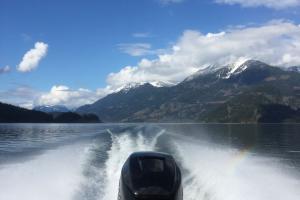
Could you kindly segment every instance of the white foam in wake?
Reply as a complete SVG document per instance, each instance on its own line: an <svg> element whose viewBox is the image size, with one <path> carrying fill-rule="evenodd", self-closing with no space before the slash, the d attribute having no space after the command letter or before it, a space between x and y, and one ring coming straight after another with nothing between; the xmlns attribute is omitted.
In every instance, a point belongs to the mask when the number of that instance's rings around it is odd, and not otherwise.
<svg viewBox="0 0 300 200"><path fill-rule="evenodd" d="M23 162L1 166L0 171L0 199L3 200L71 200L74 192L77 188L82 176L81 175L82 168L81 168L85 153L85 146L81 145L73 145L71 146L67 146L54 150L50 150L39 156L34 157L33 159L26 162Z"/></svg>
<svg viewBox="0 0 300 200"><path fill-rule="evenodd" d="M137 137L131 136L130 133L126 133L119 135L115 135L111 132L112 143L111 148L108 153L108 158L105 164L105 180L104 196L100 198L103 200L116 200L118 192L118 185L122 166L128 157L132 152L141 151L150 151L155 150L155 146L158 138L164 131L159 132L154 138L150 139L146 139L140 132Z"/></svg>
<svg viewBox="0 0 300 200"><path fill-rule="evenodd" d="M184 200L266 200L298 200L300 197L300 182L299 177L295 177L287 168L275 160L262 157L258 157L250 154L245 151L240 151L227 148L215 148L212 146L201 146L198 144L185 143L181 141L176 145L184 167L188 171L183 181L184 189Z"/></svg>
<svg viewBox="0 0 300 200"><path fill-rule="evenodd" d="M47 151L43 154L25 162L0 166L0 200L113 200L117 200L118 184L122 166L127 158L132 152L141 151L156 150L158 137L163 133L163 131L148 138L141 133L135 134L128 133L116 134L110 133L112 141L109 151L97 152L108 154L100 168L98 164L89 168L85 165L91 165L91 155L98 157L98 153L94 155L91 149L98 149L98 144L87 145L79 144L67 146ZM300 179L286 166L276 160L249 154L248 151L240 151L226 147L215 146L208 144L202 144L181 139L174 144L179 155L174 155L182 167L183 175L184 200L290 200L298 200L300 196ZM86 170L89 176L84 175Z"/></svg>

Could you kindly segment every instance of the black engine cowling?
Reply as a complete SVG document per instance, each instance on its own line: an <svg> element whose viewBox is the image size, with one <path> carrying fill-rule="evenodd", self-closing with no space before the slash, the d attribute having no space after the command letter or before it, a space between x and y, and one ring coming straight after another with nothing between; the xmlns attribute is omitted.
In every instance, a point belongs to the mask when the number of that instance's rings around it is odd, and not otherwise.
<svg viewBox="0 0 300 200"><path fill-rule="evenodd" d="M148 200L182 200L183 193L182 189L181 180L181 172L174 159L171 155L163 153L153 152L137 152L132 154L131 154L123 166L120 180L119 185L119 189L118 200L141 200L139 199Z"/></svg>

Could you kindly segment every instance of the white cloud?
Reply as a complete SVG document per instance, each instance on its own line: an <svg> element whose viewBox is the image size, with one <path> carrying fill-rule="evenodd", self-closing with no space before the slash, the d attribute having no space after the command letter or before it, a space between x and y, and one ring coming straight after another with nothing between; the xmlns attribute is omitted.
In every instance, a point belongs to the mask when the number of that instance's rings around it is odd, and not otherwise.
<svg viewBox="0 0 300 200"><path fill-rule="evenodd" d="M262 6L275 9L279 9L292 8L296 6L300 6L300 0L216 0L217 3L229 4L230 5L239 4L244 7L255 7Z"/></svg>
<svg viewBox="0 0 300 200"><path fill-rule="evenodd" d="M34 48L29 50L30 51L26 52L22 59L22 60L18 66L17 65L17 70L21 72L28 72L33 70L38 67L38 65L41 60L41 59L45 57L47 53L48 46L46 43L40 42L36 42Z"/></svg>
<svg viewBox="0 0 300 200"><path fill-rule="evenodd" d="M31 87L30 86L17 84L17 87L15 88L9 89L4 91L0 91L0 102L4 102L15 105L31 109L34 105L33 103L34 99L38 98L41 94L40 92L36 90Z"/></svg>
<svg viewBox="0 0 300 200"><path fill-rule="evenodd" d="M211 64L225 65L236 61L241 58L257 59L270 64L286 66L300 64L300 26L291 22L281 21L273 21L266 24L254 27L246 27L231 29L226 32L204 34L198 31L190 30L186 30L173 47L171 53L159 54L156 59L142 59L136 66L127 66L123 68L118 72L109 74L107 78L107 84L112 88L118 88L125 84L133 82L167 81L177 83L198 70Z"/></svg>
<svg viewBox="0 0 300 200"><path fill-rule="evenodd" d="M11 69L10 66L6 65L5 67L1 67L0 70L0 74L2 74L10 72Z"/></svg>
<svg viewBox="0 0 300 200"><path fill-rule="evenodd" d="M68 86L60 85L55 85L51 88L49 92L42 92L35 89L29 86L17 84L17 87L3 91L0 90L0 102L6 102L15 105L31 109L36 106L41 105L64 105L70 108L75 108L83 105L92 103L108 94L113 92L110 87L100 88L94 91L88 89L80 88L76 90L71 90Z"/></svg>
<svg viewBox="0 0 300 200"><path fill-rule="evenodd" d="M39 96L35 103L37 105L64 105L70 108L75 108L82 105L92 103L106 95L111 92L107 86L107 88L99 89L96 91L92 91L88 89L80 88L76 90L71 90L68 86L60 85L54 85L49 92L43 93L43 94Z"/></svg>
<svg viewBox="0 0 300 200"><path fill-rule="evenodd" d="M132 56L141 56L157 54L158 53L163 51L160 49L152 49L152 45L148 43L122 43L117 45L120 51L124 53L128 54Z"/></svg>

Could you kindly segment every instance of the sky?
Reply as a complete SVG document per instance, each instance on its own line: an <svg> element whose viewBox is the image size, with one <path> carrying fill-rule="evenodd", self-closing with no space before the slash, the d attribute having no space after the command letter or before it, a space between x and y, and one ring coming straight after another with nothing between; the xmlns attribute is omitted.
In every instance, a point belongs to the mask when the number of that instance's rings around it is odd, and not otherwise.
<svg viewBox="0 0 300 200"><path fill-rule="evenodd" d="M25 0L0 0L0 101L29 108L39 105L63 105L72 108L91 103L121 88L127 84L160 81L176 84L197 71L213 64L224 65L245 59L257 59L273 65L285 67L289 66L300 65L300 0L118 0Z"/></svg>

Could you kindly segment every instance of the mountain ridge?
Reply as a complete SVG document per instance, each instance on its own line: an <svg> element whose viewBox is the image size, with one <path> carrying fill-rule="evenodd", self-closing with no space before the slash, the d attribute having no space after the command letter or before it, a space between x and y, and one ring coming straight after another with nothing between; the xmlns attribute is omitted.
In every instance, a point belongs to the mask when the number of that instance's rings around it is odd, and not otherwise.
<svg viewBox="0 0 300 200"><path fill-rule="evenodd" d="M286 71L259 61L252 60L248 60L233 70L227 66L219 68L208 73L200 73L192 78L186 79L177 85L170 87L163 87L157 88L148 83L128 91L127 93L118 92L107 96L97 101L93 104L80 107L76 111L80 113L90 112L95 114L106 122L250 122L258 122L261 117L262 109L265 104L284 105L297 110L300 106L300 74L293 71ZM228 107L234 110L235 114L228 115ZM249 104L246 97L253 99L253 103ZM219 114L220 111L226 112L223 116ZM252 114L243 116L248 112Z"/></svg>
<svg viewBox="0 0 300 200"><path fill-rule="evenodd" d="M53 113L46 113L41 111L31 110L8 104L0 102L0 123L97 123L101 122L97 116L92 114L84 114L80 115L77 113L71 112L57 113L59 112Z"/></svg>

